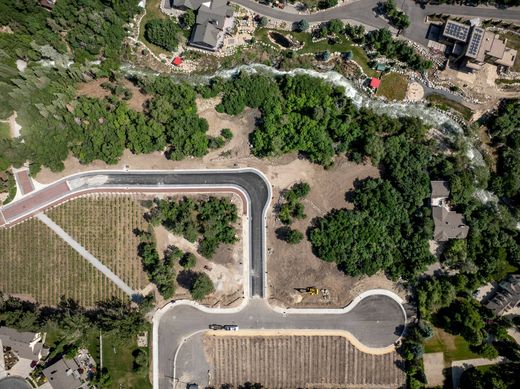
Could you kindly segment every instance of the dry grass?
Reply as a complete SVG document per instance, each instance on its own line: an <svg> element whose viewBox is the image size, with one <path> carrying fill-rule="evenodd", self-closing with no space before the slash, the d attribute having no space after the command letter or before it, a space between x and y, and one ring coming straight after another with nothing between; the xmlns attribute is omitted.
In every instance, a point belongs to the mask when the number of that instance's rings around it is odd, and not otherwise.
<svg viewBox="0 0 520 389"><path fill-rule="evenodd" d="M401 387L405 382L404 372L397 366L401 360L396 352L380 355L374 355L361 352L341 336L210 336L205 337L205 349L211 365L211 385L218 387L224 384L230 384L236 387L246 382L259 383L268 388L326 387L331 388L375 387L394 388Z"/></svg>
<svg viewBox="0 0 520 389"><path fill-rule="evenodd" d="M145 209L140 206L139 201L136 197L127 195L94 195L76 199L49 211L48 215L52 219L92 254L100 260L131 287L138 290L144 288L148 283L147 275L142 269L142 263L137 254L139 239L133 231L137 230L147 230L147 224L143 217Z"/></svg>
<svg viewBox="0 0 520 389"><path fill-rule="evenodd" d="M78 254L39 220L33 219L8 229L0 229L0 291L26 298L31 297L44 305L56 305L59 301L61 296L74 299L84 306L92 306L96 301L113 296L124 297L122 291Z"/></svg>
<svg viewBox="0 0 520 389"><path fill-rule="evenodd" d="M381 85L377 92L377 95L386 97L389 100L397 100L399 101L405 99L408 83L408 79L404 75L397 73L387 73L382 78Z"/></svg>

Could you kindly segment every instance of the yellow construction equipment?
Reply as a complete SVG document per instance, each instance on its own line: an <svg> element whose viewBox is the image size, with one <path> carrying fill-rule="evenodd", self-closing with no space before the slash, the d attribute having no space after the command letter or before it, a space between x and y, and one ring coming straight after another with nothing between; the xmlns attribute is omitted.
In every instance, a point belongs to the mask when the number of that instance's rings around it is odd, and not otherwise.
<svg viewBox="0 0 520 389"><path fill-rule="evenodd" d="M305 293L312 296L314 295L318 295L319 293L319 289L316 287L307 287L305 288L296 288L297 291L301 293Z"/></svg>

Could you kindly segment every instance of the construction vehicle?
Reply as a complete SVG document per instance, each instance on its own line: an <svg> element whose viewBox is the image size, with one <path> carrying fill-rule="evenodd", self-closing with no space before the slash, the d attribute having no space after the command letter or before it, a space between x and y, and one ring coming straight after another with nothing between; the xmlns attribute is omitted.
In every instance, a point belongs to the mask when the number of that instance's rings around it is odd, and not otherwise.
<svg viewBox="0 0 520 389"><path fill-rule="evenodd" d="M304 288L296 288L297 291L301 293L305 293L312 296L317 295L319 295L319 289L316 287L308 287Z"/></svg>

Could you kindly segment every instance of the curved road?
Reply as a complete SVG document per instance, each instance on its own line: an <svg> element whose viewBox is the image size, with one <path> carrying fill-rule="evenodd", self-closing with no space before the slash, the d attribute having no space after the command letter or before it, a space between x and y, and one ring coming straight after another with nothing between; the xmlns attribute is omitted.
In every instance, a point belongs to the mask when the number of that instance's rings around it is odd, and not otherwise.
<svg viewBox="0 0 520 389"><path fill-rule="evenodd" d="M249 249L250 267L249 271L250 277L250 296L264 296L264 265L263 256L265 233L265 213L271 198L271 189L265 177L258 171L246 169L219 171L140 171L127 172L121 171L105 171L81 173L59 180L43 189L33 192L19 200L4 206L0 211L0 227L4 224L13 224L72 197L88 192L110 191L114 192L137 191L166 191L181 188L235 188L241 190L248 198L249 209L248 214L250 220L249 227L250 242Z"/></svg>
<svg viewBox="0 0 520 389"><path fill-rule="evenodd" d="M386 19L376 16L374 10L381 0L359 0L329 9L309 14L301 14L293 13L261 4L254 0L229 0L264 16L292 23L304 19L311 23L322 22L337 18L338 19L355 21L372 28L378 28L389 27ZM459 16L489 18L516 21L520 21L520 7L514 7L503 9L492 7L474 7L455 5L427 5L423 7L411 0L396 1L398 6L410 17L411 24L402 34L411 40L424 45L427 43L426 37L428 26L425 22L426 16L437 13Z"/></svg>
<svg viewBox="0 0 520 389"><path fill-rule="evenodd" d="M382 295L375 295L363 298L351 311L332 313L327 309L321 314L307 313L305 309L298 313L284 313L274 311L264 299L251 299L244 308L237 312L231 312L227 310L204 312L192 306L180 305L166 312L159 322L158 333L161 340L159 347L158 358L159 380L157 388L164 389L171 388L173 383L181 376L182 372L174 372L175 366L183 365L182 361L175 361L175 355L178 349L189 336L202 330L207 330L209 324L237 324L242 329L276 329L341 330L349 332L358 340L366 346L376 348L385 348L391 346L401 334L404 322L402 309L401 305L389 297ZM163 346L164 342L168 345L177 345L177 347ZM202 361L205 357L201 355Z"/></svg>
<svg viewBox="0 0 520 389"><path fill-rule="evenodd" d="M249 255L245 258L249 263L249 290L245 290L245 298L239 308L211 309L190 302L169 304L154 316L154 388L172 388L174 364L175 355L185 339L195 332L207 329L209 324L217 322L224 324L234 323L245 329L323 329L348 331L365 346L382 349L388 348L400 337L406 320L406 315L398 297L384 291L380 291L357 298L352 305L342 310L308 310L272 308L267 302L265 292L265 245L266 213L271 200L271 186L262 173L253 169L234 169L230 170L172 171L97 171L80 173L62 179L28 194L8 205L0 208L0 226L10 226L72 198L88 193L111 192L123 193L132 192L170 193L175 191L210 192L232 191L239 194L247 206Z"/></svg>

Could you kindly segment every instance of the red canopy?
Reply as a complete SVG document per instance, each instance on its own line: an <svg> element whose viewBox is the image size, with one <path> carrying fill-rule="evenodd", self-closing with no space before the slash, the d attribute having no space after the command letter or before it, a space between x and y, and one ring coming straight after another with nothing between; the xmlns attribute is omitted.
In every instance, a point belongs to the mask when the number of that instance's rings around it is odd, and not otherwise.
<svg viewBox="0 0 520 389"><path fill-rule="evenodd" d="M172 62L175 66L180 66L182 63L182 58L178 57L175 57Z"/></svg>
<svg viewBox="0 0 520 389"><path fill-rule="evenodd" d="M376 89L380 86L381 80L377 78L373 77L372 79L371 77L370 86L371 88Z"/></svg>

